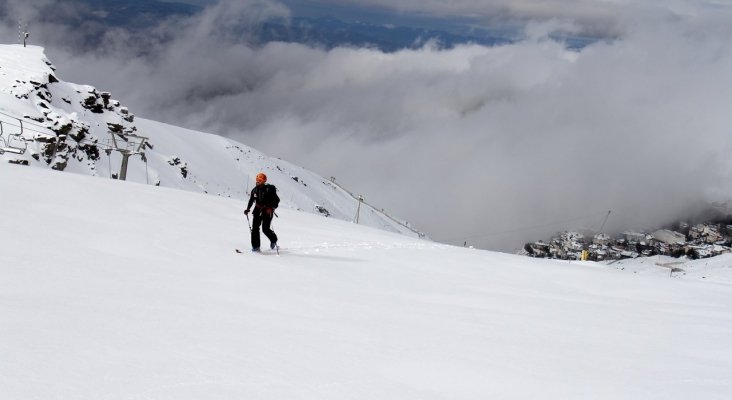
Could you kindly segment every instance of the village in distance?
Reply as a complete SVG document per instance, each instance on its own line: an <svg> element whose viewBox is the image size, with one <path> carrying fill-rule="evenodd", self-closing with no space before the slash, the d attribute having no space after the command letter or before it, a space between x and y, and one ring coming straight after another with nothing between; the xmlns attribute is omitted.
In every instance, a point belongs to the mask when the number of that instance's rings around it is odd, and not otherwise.
<svg viewBox="0 0 732 400"><path fill-rule="evenodd" d="M650 232L630 230L614 236L604 233L566 231L559 233L547 241L541 240L525 244L518 254L532 257L568 260L608 261L660 255L677 258L686 257L690 259L707 258L727 253L732 253L732 217L728 216L694 224L686 222L678 222L667 227Z"/></svg>

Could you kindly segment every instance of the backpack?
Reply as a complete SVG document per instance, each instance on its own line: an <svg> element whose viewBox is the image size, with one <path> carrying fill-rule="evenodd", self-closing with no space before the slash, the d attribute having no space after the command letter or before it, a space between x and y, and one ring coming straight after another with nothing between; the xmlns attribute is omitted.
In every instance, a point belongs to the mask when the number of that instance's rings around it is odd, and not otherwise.
<svg viewBox="0 0 732 400"><path fill-rule="evenodd" d="M263 204L273 208L277 208L279 204L280 200L277 194L277 188L273 185L267 184L264 189Z"/></svg>

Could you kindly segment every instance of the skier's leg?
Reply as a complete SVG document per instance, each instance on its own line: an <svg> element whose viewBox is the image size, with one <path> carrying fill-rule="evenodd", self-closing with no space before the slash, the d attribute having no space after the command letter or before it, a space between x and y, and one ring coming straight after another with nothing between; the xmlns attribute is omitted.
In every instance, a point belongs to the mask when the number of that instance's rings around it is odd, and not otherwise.
<svg viewBox="0 0 732 400"><path fill-rule="evenodd" d="M252 229L251 236L251 243L253 249L260 249L260 226L262 222L261 210L255 208L254 212L252 213L253 217Z"/></svg>
<svg viewBox="0 0 732 400"><path fill-rule="evenodd" d="M273 216L266 213L262 213L262 230L273 245L277 242L278 238L274 231L270 228Z"/></svg>

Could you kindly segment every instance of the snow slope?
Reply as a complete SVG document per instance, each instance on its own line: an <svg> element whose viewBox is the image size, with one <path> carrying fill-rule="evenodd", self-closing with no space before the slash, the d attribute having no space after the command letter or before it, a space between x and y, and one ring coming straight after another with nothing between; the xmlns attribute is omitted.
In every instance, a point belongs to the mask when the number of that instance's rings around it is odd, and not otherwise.
<svg viewBox="0 0 732 400"><path fill-rule="evenodd" d="M102 92L93 87L64 82L44 55L43 48L34 46L0 45L0 121L5 135L0 135L0 150L12 134L22 134L13 144L27 143L27 151L21 155L8 152L0 155L0 161L22 163L37 167L54 169L108 178L120 173L121 155L115 151L108 154L104 151L110 143L112 131L149 138L150 145L145 150L145 158L139 155L131 156L126 180L247 200L255 176L260 170L268 174L269 182L278 187L283 207L296 209L349 221L355 218L359 204L358 199L338 184L288 162L267 156L243 144L222 137L137 118L109 93ZM423 235L407 224L365 203L360 210L358 223L412 236Z"/></svg>
<svg viewBox="0 0 732 400"><path fill-rule="evenodd" d="M732 285L631 274L590 263L568 263L451 247L293 210L282 210L274 225L283 246L282 255L235 254L234 248L248 245L248 230L239 200L0 163L0 244L0 394L7 399L537 399L732 399Z"/></svg>
<svg viewBox="0 0 732 400"><path fill-rule="evenodd" d="M667 278L700 280L718 283L732 284L732 254L724 254L719 256L704 259L692 260L685 257L679 258L674 258L666 256L640 257L640 258L622 260L605 264L609 267L628 273L657 276Z"/></svg>

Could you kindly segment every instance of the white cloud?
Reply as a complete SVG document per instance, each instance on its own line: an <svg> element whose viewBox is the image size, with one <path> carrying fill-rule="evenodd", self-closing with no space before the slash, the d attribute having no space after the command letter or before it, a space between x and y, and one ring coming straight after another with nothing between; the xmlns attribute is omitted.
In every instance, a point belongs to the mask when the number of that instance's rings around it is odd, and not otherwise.
<svg viewBox="0 0 732 400"><path fill-rule="evenodd" d="M545 38L543 33L576 27L563 18L531 25L528 41L500 47L463 46L448 51L430 47L387 54L371 49L338 48L329 51L278 42L255 48L231 35L232 26L252 16L251 4L264 16L288 14L276 4L258 2L241 6L224 2L196 19L162 25L160 36L176 38L143 57L115 42L113 50L79 54L48 48L62 78L100 86L128 104L139 115L229 136L338 179L370 201L412 221L437 239L509 250L571 224L546 226L552 222L576 220L578 215L595 217L575 222L598 228L606 210L614 210L608 226L619 229L665 222L732 188L726 156L732 148L726 104L732 93L732 41L726 24L713 18L652 18L628 27L622 38L573 52ZM535 226L544 228L504 234L517 228ZM604 2L600 8L625 6L618 2ZM257 17L245 21L250 25L262 20ZM468 2L450 3L467 9ZM539 3L523 2L526 9Z"/></svg>

